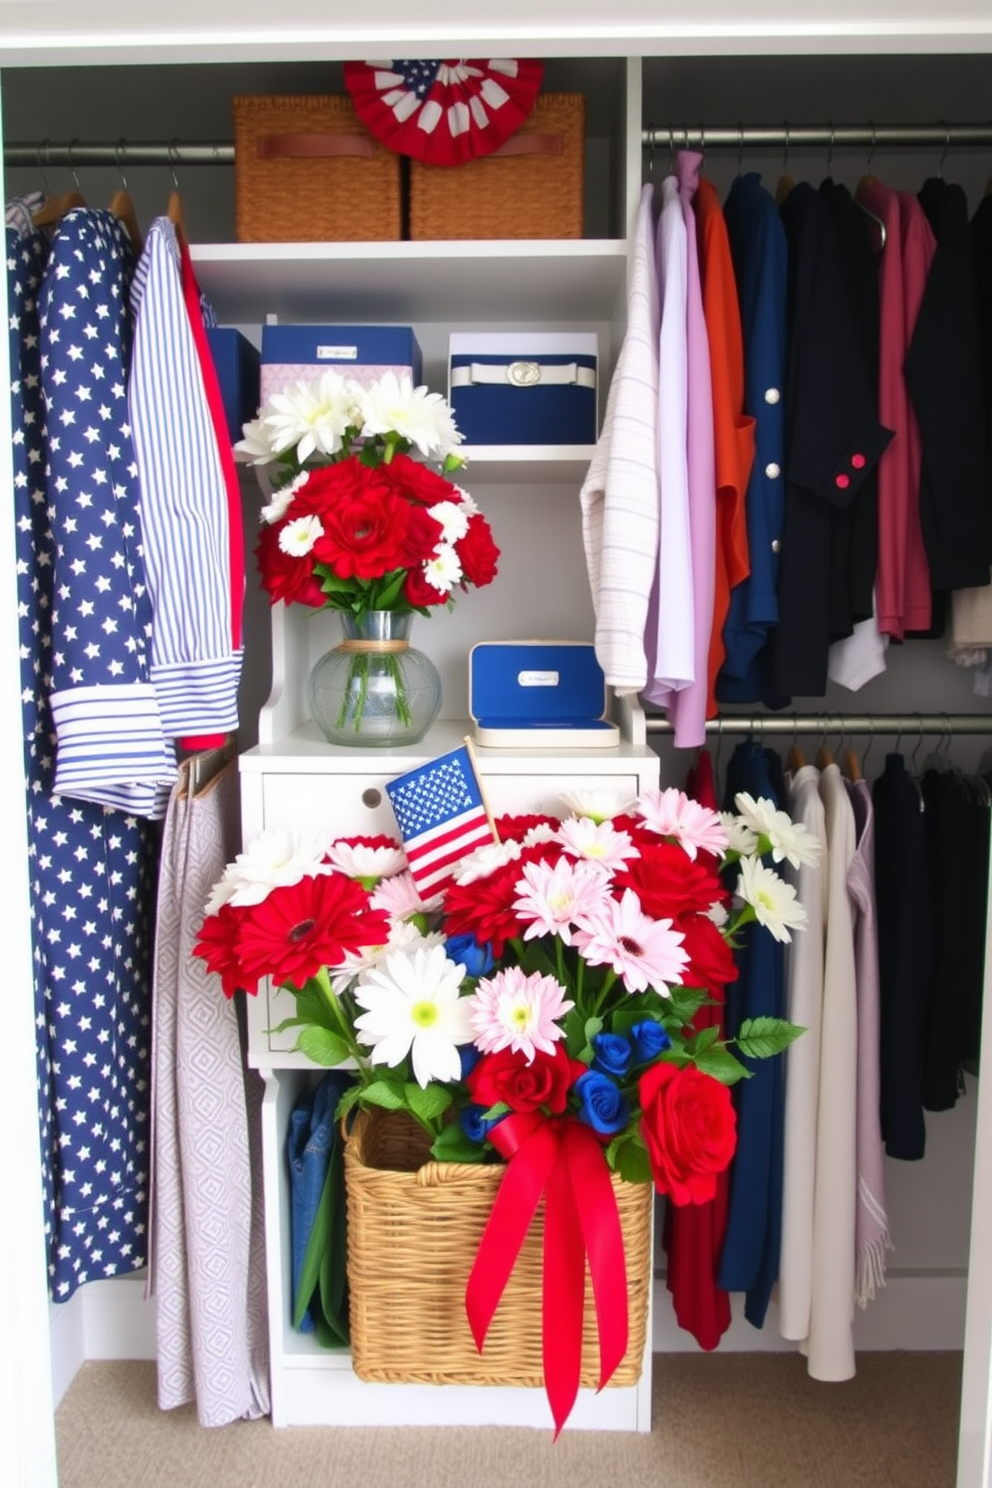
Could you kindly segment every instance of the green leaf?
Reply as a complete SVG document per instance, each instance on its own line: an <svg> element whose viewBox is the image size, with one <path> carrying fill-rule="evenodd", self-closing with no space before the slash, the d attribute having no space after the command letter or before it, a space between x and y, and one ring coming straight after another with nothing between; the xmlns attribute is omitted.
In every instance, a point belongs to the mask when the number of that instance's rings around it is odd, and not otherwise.
<svg viewBox="0 0 992 1488"><path fill-rule="evenodd" d="M726 1085L733 1085L743 1078L749 1078L750 1074L728 1049L722 1046L713 1046L694 1057L693 1061L700 1070Z"/></svg>
<svg viewBox="0 0 992 1488"><path fill-rule="evenodd" d="M626 1181L634 1183L644 1183L651 1182L653 1177L648 1154L642 1142L628 1137L614 1144L608 1152L608 1157L614 1170Z"/></svg>
<svg viewBox="0 0 992 1488"><path fill-rule="evenodd" d="M764 1058L773 1056L781 1052L804 1032L805 1028L775 1017L760 1017L743 1021L734 1043L740 1053L752 1058Z"/></svg>
<svg viewBox="0 0 992 1488"><path fill-rule="evenodd" d="M491 1122L497 1120L509 1112L510 1108L505 1102L496 1102L482 1113L482 1118L487 1121Z"/></svg>
<svg viewBox="0 0 992 1488"><path fill-rule="evenodd" d="M563 1024L566 1049L569 1056L574 1059L578 1058L581 1052L586 1046L584 1023L582 1016L577 1009L573 1008L566 1014Z"/></svg>
<svg viewBox="0 0 992 1488"><path fill-rule="evenodd" d="M295 1047L315 1063L327 1067L339 1066L350 1058L350 1050L343 1038L322 1027L307 1025L299 1033Z"/></svg>
<svg viewBox="0 0 992 1488"><path fill-rule="evenodd" d="M332 1011L315 980L309 979L301 990L295 993L296 1003L296 1015L301 1021L310 1023L336 1031L337 1027Z"/></svg>
<svg viewBox="0 0 992 1488"><path fill-rule="evenodd" d="M339 1124L351 1111L359 1101L363 1093L361 1085L355 1082L344 1091L339 1100L335 1113L335 1122Z"/></svg>
<svg viewBox="0 0 992 1488"><path fill-rule="evenodd" d="M444 1127L431 1146L431 1155L439 1162L481 1163L485 1160L486 1148L482 1145L471 1141L458 1122L453 1122Z"/></svg>
<svg viewBox="0 0 992 1488"><path fill-rule="evenodd" d="M379 1079L364 1087L360 1094L362 1102L378 1106L390 1110L399 1110L408 1108L403 1086L395 1082Z"/></svg>
<svg viewBox="0 0 992 1488"><path fill-rule="evenodd" d="M664 1011L666 1019L671 1018L683 1027L689 1025L700 1008L712 1000L704 990L672 986L670 998L664 1000L665 1004Z"/></svg>
<svg viewBox="0 0 992 1488"><path fill-rule="evenodd" d="M432 1122L442 1115L452 1103L452 1095L449 1089L433 1083L422 1089L417 1082L407 1082L405 1086L406 1104L409 1110L422 1122Z"/></svg>
<svg viewBox="0 0 992 1488"><path fill-rule="evenodd" d="M699 1057L719 1039L720 1029L715 1025L701 1031L685 1042L686 1053Z"/></svg>

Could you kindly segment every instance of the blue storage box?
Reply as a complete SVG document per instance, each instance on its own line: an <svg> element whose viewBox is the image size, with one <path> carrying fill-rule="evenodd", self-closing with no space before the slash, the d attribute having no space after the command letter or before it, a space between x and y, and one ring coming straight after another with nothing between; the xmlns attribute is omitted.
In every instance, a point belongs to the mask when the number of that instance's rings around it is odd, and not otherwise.
<svg viewBox="0 0 992 1488"><path fill-rule="evenodd" d="M229 434L233 444L241 439L245 423L255 418L259 407L260 391L260 357L258 349L237 329L208 327L206 332L220 388Z"/></svg>
<svg viewBox="0 0 992 1488"><path fill-rule="evenodd" d="M310 381L329 367L364 384L373 382L387 372L411 375L415 387L422 383L422 354L412 328L400 326L299 324L295 325L265 325L262 331L261 402L301 380Z"/></svg>
<svg viewBox="0 0 992 1488"><path fill-rule="evenodd" d="M469 711L473 721L475 742L482 747L521 748L607 748L619 745L619 728L607 718L607 687L592 643L536 640L476 643L469 652Z"/></svg>
<svg viewBox="0 0 992 1488"><path fill-rule="evenodd" d="M449 399L456 422L466 444L475 446L510 445L593 445L597 437L597 379L598 341L595 333L464 333L453 333L449 339Z"/></svg>

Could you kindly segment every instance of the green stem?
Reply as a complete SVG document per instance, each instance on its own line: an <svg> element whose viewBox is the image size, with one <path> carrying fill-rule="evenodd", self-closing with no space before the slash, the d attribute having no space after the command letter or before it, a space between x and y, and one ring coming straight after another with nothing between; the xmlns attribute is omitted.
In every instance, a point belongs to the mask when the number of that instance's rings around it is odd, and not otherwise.
<svg viewBox="0 0 992 1488"><path fill-rule="evenodd" d="M593 1005L592 1012L594 1016L598 1015L608 995L617 979L616 973L612 969L607 972L603 985L596 997Z"/></svg>
<svg viewBox="0 0 992 1488"><path fill-rule="evenodd" d="M346 1044L352 1057L361 1070L364 1066L362 1053L356 1041L349 1021L332 986L327 966L321 966L313 978L321 994L337 1025L343 1040Z"/></svg>

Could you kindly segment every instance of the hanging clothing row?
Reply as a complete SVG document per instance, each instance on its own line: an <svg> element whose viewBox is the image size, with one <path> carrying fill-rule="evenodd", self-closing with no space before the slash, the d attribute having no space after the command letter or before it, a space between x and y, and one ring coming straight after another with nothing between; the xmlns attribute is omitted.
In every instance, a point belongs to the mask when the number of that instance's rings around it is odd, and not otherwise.
<svg viewBox="0 0 992 1488"><path fill-rule="evenodd" d="M16 540L41 1123L50 1292L55 1301L66 1301L82 1282L140 1268L147 1257L153 954L161 823L174 809L178 748L192 752L223 743L237 726L243 582L240 503L216 376L207 349L202 306L184 239L167 216L153 222L139 257L122 221L113 212L31 197L9 202L6 215ZM230 840L214 844L222 867ZM154 957L168 960L160 935Z"/></svg>
<svg viewBox="0 0 992 1488"><path fill-rule="evenodd" d="M744 1316L762 1328L773 1296L780 1335L803 1346L811 1377L839 1381L855 1374L854 1307L865 1307L884 1283L888 1255L899 1236L890 1236L885 1197L885 1157L915 1161L925 1156L925 1113L949 1110L963 1092L965 1070L977 1071L984 965L992 788L985 773L965 774L948 762L950 735L916 768L924 727L909 762L896 746L870 786L853 749L844 753L845 775L824 744L812 765L794 742L785 761L760 738L762 720L735 719L749 733L730 759L721 804L731 810L738 791L765 798L805 827L820 850L814 858L784 865L808 915L807 926L786 948L761 926L749 926L736 959L738 974L715 1013L731 1038L744 1018L785 1015L807 1030L780 1061L752 1068L752 1078L737 1087L738 1151L713 1205L668 1212L665 1228L669 1286L678 1320L704 1348L714 1348L731 1322L729 1292L744 1292ZM703 803L718 800L712 760L703 750L686 786Z"/></svg>
<svg viewBox="0 0 992 1488"><path fill-rule="evenodd" d="M680 747L698 746L720 700L783 707L795 696L823 696L829 679L856 690L885 668L888 643L944 634L955 661L984 665L992 634L992 464L987 447L992 406L992 252L992 197L982 201L970 224L963 190L936 177L916 197L865 176L854 194L829 178L818 187L783 176L775 199L755 172L737 176L722 207L695 150L679 150L668 178L644 185L634 235L628 326L611 388L601 436L581 493L584 542L596 613L596 650L611 685L664 710Z"/></svg>

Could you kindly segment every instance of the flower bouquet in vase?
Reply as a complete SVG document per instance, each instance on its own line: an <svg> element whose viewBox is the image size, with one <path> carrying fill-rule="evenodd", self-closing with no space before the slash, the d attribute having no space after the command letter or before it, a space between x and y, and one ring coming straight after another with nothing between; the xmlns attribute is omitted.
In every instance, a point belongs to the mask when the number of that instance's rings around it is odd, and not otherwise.
<svg viewBox="0 0 992 1488"><path fill-rule="evenodd" d="M280 1029L296 1029L296 1047L319 1066L352 1065L356 1080L338 1108L356 1127L346 1147L353 1365L362 1378L544 1385L559 1430L582 1384L631 1383L639 1377L652 1273L650 1218L652 1191L678 1205L708 1202L736 1147L732 1084L749 1076L747 1062L779 1054L801 1030L775 1017L745 1021L731 1042L699 1015L737 974L733 952L756 921L783 942L806 918L793 890L766 859L808 860L817 843L771 803L738 796L738 813L722 816L670 788L625 804L599 793L568 798L562 816L500 817L494 824L499 840L465 854L442 894L424 895L401 845L387 836L325 840L315 833L264 834L230 866L214 890L196 949L230 994L267 976L293 998Z"/></svg>
<svg viewBox="0 0 992 1488"><path fill-rule="evenodd" d="M269 398L236 447L257 465L270 466L271 498L264 508L256 555L262 582L272 601L339 611L344 632L342 644L316 661L307 688L311 715L330 742L368 747L416 742L423 737L441 706L441 680L430 658L409 643L413 615L429 616L438 606L452 607L457 590L486 585L496 576L499 553L488 524L469 493L450 478L463 464L456 451L460 437L445 399L391 372L366 385L327 369L311 383L301 381Z"/></svg>

